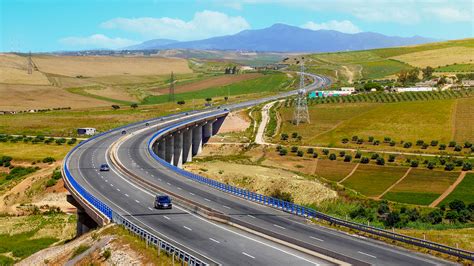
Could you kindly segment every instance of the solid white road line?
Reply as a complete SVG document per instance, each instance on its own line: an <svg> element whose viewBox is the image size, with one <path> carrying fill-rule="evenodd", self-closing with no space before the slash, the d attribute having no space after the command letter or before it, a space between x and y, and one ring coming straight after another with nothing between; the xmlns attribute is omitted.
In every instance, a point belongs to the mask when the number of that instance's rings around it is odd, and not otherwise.
<svg viewBox="0 0 474 266"><path fill-rule="evenodd" d="M209 238L210 240L216 243L220 243L220 242L212 238Z"/></svg>
<svg viewBox="0 0 474 266"><path fill-rule="evenodd" d="M192 229L186 226L183 226L184 228L190 231L192 231Z"/></svg>
<svg viewBox="0 0 474 266"><path fill-rule="evenodd" d="M315 240L323 242L325 240L322 240L322 239L311 236L310 237L310 238Z"/></svg>
<svg viewBox="0 0 474 266"><path fill-rule="evenodd" d="M168 216L164 215L163 217L168 220L170 220L170 218Z"/></svg>
<svg viewBox="0 0 474 266"><path fill-rule="evenodd" d="M129 197L129 195L127 194L124 195L127 197Z"/></svg>
<svg viewBox="0 0 474 266"><path fill-rule="evenodd" d="M250 215L246 215L252 218L256 219L256 217L252 215L248 214Z"/></svg>
<svg viewBox="0 0 474 266"><path fill-rule="evenodd" d="M274 226L284 230L287 228L274 224L273 223Z"/></svg>
<svg viewBox="0 0 474 266"><path fill-rule="evenodd" d="M229 206L223 205L224 208L231 209Z"/></svg>
<svg viewBox="0 0 474 266"><path fill-rule="evenodd" d="M247 253L243 252L242 253L242 254L253 259L255 259L255 257Z"/></svg>
<svg viewBox="0 0 474 266"><path fill-rule="evenodd" d="M370 254L359 251L357 252L359 253L373 258L377 258L376 257Z"/></svg>
<svg viewBox="0 0 474 266"><path fill-rule="evenodd" d="M135 201L136 203L140 203L140 201L136 200Z"/></svg>
<svg viewBox="0 0 474 266"><path fill-rule="evenodd" d="M212 201L206 198L203 199L209 202Z"/></svg>

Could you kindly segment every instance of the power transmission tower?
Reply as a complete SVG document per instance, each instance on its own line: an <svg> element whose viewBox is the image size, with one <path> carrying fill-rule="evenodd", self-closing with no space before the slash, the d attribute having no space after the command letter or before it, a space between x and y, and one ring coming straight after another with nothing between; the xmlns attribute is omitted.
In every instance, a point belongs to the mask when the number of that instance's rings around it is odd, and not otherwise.
<svg viewBox="0 0 474 266"><path fill-rule="evenodd" d="M300 86L296 100L296 103L294 111L293 123L297 125L298 125L303 122L309 123L310 122L308 109L307 102L306 91L304 88L304 64L302 61L301 65L300 76Z"/></svg>
<svg viewBox="0 0 474 266"><path fill-rule="evenodd" d="M175 98L174 91L175 91L174 84L175 86L174 81L174 74L175 73L171 72L170 82L169 93L169 97L168 101L171 102L175 100Z"/></svg>
<svg viewBox="0 0 474 266"><path fill-rule="evenodd" d="M27 66L27 72L28 74L32 74L33 70L33 64L31 56L31 52L29 52Z"/></svg>

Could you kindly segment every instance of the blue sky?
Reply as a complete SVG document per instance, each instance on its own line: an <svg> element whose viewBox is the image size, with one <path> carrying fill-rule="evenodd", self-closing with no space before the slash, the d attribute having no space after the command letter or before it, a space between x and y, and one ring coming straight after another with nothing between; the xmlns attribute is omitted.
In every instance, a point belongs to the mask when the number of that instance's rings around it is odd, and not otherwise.
<svg viewBox="0 0 474 266"><path fill-rule="evenodd" d="M148 1L86 0L0 0L0 24L1 36L0 51L48 51L102 48L119 48L151 39L160 38L180 40L192 40L237 33L242 30L264 28L276 23L281 23L313 29L332 29L350 33L369 31L390 35L405 36L417 35L439 39L456 39L474 37L474 0L426 0L422 1L408 0L365 0L334 0L330 1L314 0L243 0L239 1L227 0L202 0L190 1L152 0Z"/></svg>

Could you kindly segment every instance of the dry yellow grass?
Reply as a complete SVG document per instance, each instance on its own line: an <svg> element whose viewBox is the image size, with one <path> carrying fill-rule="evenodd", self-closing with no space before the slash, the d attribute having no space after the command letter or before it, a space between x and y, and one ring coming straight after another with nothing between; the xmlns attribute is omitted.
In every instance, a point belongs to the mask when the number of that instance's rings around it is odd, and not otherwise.
<svg viewBox="0 0 474 266"><path fill-rule="evenodd" d="M100 56L85 56L81 57L65 56L34 56L33 59L41 72L75 77L79 75L90 77L117 75L151 75L168 74L172 71L176 73L191 73L192 71L188 66L187 61L183 59L155 57L122 57Z"/></svg>
<svg viewBox="0 0 474 266"><path fill-rule="evenodd" d="M312 204L319 203L324 200L336 198L337 196L336 192L332 190L315 180L309 180L288 171L253 165L246 165L216 161L208 162L193 163L185 165L186 169L190 170L217 180L251 190L262 194L271 195L277 190L284 192L290 193L295 203L302 204ZM241 171L245 168L245 172Z"/></svg>
<svg viewBox="0 0 474 266"><path fill-rule="evenodd" d="M128 101L133 102L138 100L134 97L125 90L120 88L106 87L107 88L97 89L85 89L86 92L92 94L108 98L120 100L124 101Z"/></svg>
<svg viewBox="0 0 474 266"><path fill-rule="evenodd" d="M391 58L393 59L401 61L417 67L424 67L428 66L435 67L449 65L456 63L458 64L467 63L471 63L474 59L474 48L468 47L450 47L446 48L410 53L393 57Z"/></svg>
<svg viewBox="0 0 474 266"><path fill-rule="evenodd" d="M55 108L60 107L83 108L101 106L109 106L110 102L103 101L92 98L70 93L63 89L51 86L23 85L0 84L0 110L27 110L32 109Z"/></svg>
<svg viewBox="0 0 474 266"><path fill-rule="evenodd" d="M50 84L46 76L42 72L35 71L31 74L27 74L27 58L12 54L0 54L0 83L17 84L43 85L48 85Z"/></svg>

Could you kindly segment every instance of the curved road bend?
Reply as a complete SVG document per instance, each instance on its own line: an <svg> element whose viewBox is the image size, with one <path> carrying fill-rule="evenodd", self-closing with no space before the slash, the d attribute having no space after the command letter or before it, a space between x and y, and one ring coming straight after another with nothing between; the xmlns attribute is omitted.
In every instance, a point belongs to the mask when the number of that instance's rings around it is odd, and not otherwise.
<svg viewBox="0 0 474 266"><path fill-rule="evenodd" d="M110 162L111 172L99 172L100 164L110 161L106 157L107 151L113 142L117 141L122 136L119 131L102 136L82 146L78 151L72 154L69 163L69 169L77 181L89 192L112 208L113 210L159 236L174 240L184 246L208 257L221 264L232 265L328 265L330 262L308 255L226 225L212 223L177 206L170 210L153 210L153 203L156 192L137 185L120 175ZM131 131L144 127L142 124L126 130Z"/></svg>
<svg viewBox="0 0 474 266"><path fill-rule="evenodd" d="M181 195L198 203L202 204L229 215L234 218L286 236L298 239L308 244L337 252L360 261L378 265L438 265L448 263L437 259L419 254L371 240L358 238L336 231L313 225L308 225L303 218L233 196L221 191L188 179L168 169L153 159L148 153L147 142L156 131L155 129L148 129L133 134L117 147L119 162L135 174L165 189Z"/></svg>

